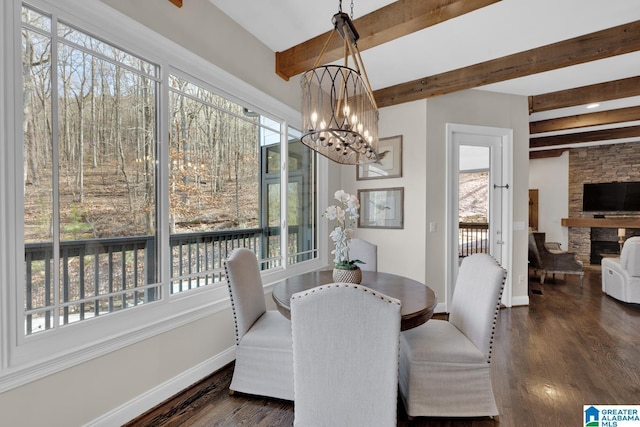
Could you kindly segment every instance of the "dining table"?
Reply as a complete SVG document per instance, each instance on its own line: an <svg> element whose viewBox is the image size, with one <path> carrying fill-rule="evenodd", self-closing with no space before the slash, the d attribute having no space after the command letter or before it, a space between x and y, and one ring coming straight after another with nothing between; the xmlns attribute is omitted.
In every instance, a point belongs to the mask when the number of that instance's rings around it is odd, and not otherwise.
<svg viewBox="0 0 640 427"><path fill-rule="evenodd" d="M421 282L399 275L388 273L372 271L362 271L362 279L360 285L365 286L373 290L397 299L401 301L401 331L410 329L425 323L432 317L437 304L437 297L433 290ZM331 270L319 270L293 276L276 283L273 288L272 297L279 312L289 319L291 318L290 309L290 299L293 294L319 286L335 282Z"/></svg>

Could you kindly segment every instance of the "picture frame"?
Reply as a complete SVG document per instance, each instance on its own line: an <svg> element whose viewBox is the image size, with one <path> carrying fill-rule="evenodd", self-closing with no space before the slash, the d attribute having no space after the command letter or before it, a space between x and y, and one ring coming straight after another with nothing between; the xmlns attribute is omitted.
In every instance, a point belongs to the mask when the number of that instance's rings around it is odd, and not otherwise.
<svg viewBox="0 0 640 427"><path fill-rule="evenodd" d="M395 136L379 139L378 147L378 151L382 158L378 162L365 164L356 166L356 179L359 180L385 179L402 177L402 135Z"/></svg>
<svg viewBox="0 0 640 427"><path fill-rule="evenodd" d="M358 219L358 228L365 228L394 229L404 229L404 187L393 187L391 188L369 189L362 189L358 190L358 199L360 203L360 215Z"/></svg>

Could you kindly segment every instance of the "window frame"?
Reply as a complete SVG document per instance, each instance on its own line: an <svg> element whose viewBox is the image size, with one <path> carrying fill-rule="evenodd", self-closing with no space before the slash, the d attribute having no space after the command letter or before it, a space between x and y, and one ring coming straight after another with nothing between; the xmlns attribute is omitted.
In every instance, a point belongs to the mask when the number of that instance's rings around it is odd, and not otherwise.
<svg viewBox="0 0 640 427"><path fill-rule="evenodd" d="M59 132L60 95L59 90L60 74L59 49L66 49L70 48L89 55L137 76L148 79L153 86L155 110L153 133L154 156L157 156L156 151L157 146L156 141L160 119L160 113L157 93L160 87L159 66L131 53L69 23L29 6L28 9L47 17L51 20L51 27L48 32L29 25L25 26L21 19L21 28L49 38L51 43L50 50L50 76L52 82L59 82L51 85L51 121L53 130L51 136L52 148L52 162L53 170L51 186L53 191L52 200L53 213L52 220L57 226L53 228L52 244L51 271L52 302L45 306L24 311L33 311L26 316L32 316L36 313L41 312L50 317L51 327L34 333L47 332L95 317L90 315L83 319L69 322L61 323L60 316L54 314L64 308L66 319L68 315L67 308L88 303L93 300L94 304L106 296L102 295L89 296L86 303L78 303L76 299L63 300L59 292L62 275L56 264L67 268L68 264L63 261L64 257L62 248L69 240L68 235L65 239L61 230L66 224L62 220L61 210L62 203L59 196L62 186L57 170L64 167L62 157L58 152L60 143L63 139ZM99 51L93 50L60 36L60 26L88 36L101 43L109 44L123 54L142 60L152 67L154 72L150 74L143 70L138 70L120 61L113 59ZM114 291L114 299L132 292L139 292L143 290L159 290L160 281L154 267L159 264L159 253L154 250L152 268L153 274L152 280L145 285L135 283L133 287L127 286L127 290L122 289ZM18 292L18 307L24 307L27 302L24 292ZM157 170L154 169L154 195L154 207L156 206L155 199L158 193L157 178ZM154 243L151 247L155 248L157 232L151 236ZM158 301L162 294L158 291L159 296L153 299L150 303ZM138 237L135 235L122 236L130 239ZM86 287L83 282L78 288ZM16 157L16 163L21 160ZM154 165L158 159L154 158ZM22 194L23 201L26 196ZM22 336L18 333L20 341ZM83 260L81 255L78 260ZM75 276L70 276L73 281Z"/></svg>
<svg viewBox="0 0 640 427"><path fill-rule="evenodd" d="M22 173L22 120L21 49L21 1L10 0L2 3L2 41L0 45L0 148L2 172L0 179L0 251L4 254L0 259L0 325L2 336L0 343L0 393L51 374L230 308L227 286L201 287L188 292L172 295L168 292L171 282L168 262L162 262L158 273L164 296L154 303L89 319L42 333L25 336L20 293L24 292L24 229L20 212L23 208ZM216 88L218 94L247 107L281 123L281 160L283 192L287 187L287 132L290 127L299 128L300 120L298 112L135 21L121 14L98 0L30 0L23 3L57 17L88 33L158 65L160 69L160 87L158 94L157 187L158 225L168 224L168 121L168 73L183 73ZM327 265L326 244L320 239L316 244L316 258L289 266L285 245L282 249L283 267L262 273L267 294L273 283L291 275L313 270ZM326 193L327 161L316 159L316 194ZM169 254L169 233L158 233L159 254ZM318 236L326 234L327 226L318 220L315 231ZM286 218L287 207L285 196L281 208L282 216ZM283 236L287 235L286 220L281 222ZM112 22L121 22L121 27L113 28ZM325 200L317 200L317 205L322 205ZM188 64L178 68L172 64Z"/></svg>

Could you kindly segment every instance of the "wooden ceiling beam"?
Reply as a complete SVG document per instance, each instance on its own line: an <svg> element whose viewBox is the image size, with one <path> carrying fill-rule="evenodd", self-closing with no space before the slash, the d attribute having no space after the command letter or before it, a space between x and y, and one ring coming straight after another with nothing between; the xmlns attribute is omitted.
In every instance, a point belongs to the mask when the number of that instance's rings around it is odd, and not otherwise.
<svg viewBox="0 0 640 427"><path fill-rule="evenodd" d="M168 0L172 3L178 7L181 8L183 4L183 0Z"/></svg>
<svg viewBox="0 0 640 427"><path fill-rule="evenodd" d="M624 108L592 113L568 116L532 122L530 122L530 134L534 134L592 126L621 123L640 120L640 105Z"/></svg>
<svg viewBox="0 0 640 427"><path fill-rule="evenodd" d="M384 7L355 20L354 24L360 36L358 47L360 52L445 21L502 0L399 0ZM312 68L330 34L334 30L329 31L281 52L276 52L276 73L286 80ZM330 63L343 57L344 47L340 37L333 37L323 57L323 63ZM329 25L331 17L326 17Z"/></svg>
<svg viewBox="0 0 640 427"><path fill-rule="evenodd" d="M597 60L640 50L640 20L630 23L518 53L443 73L430 76L374 91L374 95L379 108L389 106L472 88Z"/></svg>
<svg viewBox="0 0 640 427"><path fill-rule="evenodd" d="M529 97L530 113L545 111L572 106L581 105L635 96L640 96L640 76L628 78L586 86L566 90L531 96Z"/></svg>
<svg viewBox="0 0 640 427"><path fill-rule="evenodd" d="M559 157L564 152L568 150L568 148L562 148L558 149L555 149L539 151L530 151L529 154L529 159L538 159L555 157Z"/></svg>
<svg viewBox="0 0 640 427"><path fill-rule="evenodd" d="M579 143L601 141L635 137L640 137L640 126L630 126L611 129L558 135L534 138L530 138L529 148L540 148L565 145Z"/></svg>

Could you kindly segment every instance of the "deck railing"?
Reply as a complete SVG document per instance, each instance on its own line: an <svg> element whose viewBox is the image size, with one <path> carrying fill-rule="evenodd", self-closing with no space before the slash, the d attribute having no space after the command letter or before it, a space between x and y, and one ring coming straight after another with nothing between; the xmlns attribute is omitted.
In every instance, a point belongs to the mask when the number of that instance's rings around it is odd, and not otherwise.
<svg viewBox="0 0 640 427"><path fill-rule="evenodd" d="M159 288L156 277L156 241L154 236L138 236L64 241L60 243L60 285L59 289L60 323L66 324L148 302L152 302L159 298ZM281 265L280 246L280 229L275 227L176 234L170 235L172 294L224 280L224 261L232 250L238 247L248 247L257 253L263 269L271 268ZM25 244L25 330L27 334L51 328L54 314L53 247L51 242ZM300 245L297 227L289 227L288 254L296 254Z"/></svg>
<svg viewBox="0 0 640 427"><path fill-rule="evenodd" d="M488 253L488 229L489 231L488 223L465 223L461 222L459 225L459 257L465 257L477 253Z"/></svg>
<svg viewBox="0 0 640 427"><path fill-rule="evenodd" d="M60 243L60 323L66 324L148 302L155 301L159 296L159 289L156 285L155 240L153 236L109 238L64 241ZM280 266L280 229L275 227L177 234L170 236L172 293L180 292L224 279L224 261L232 250L238 247L247 247L259 254L264 269ZM25 244L26 291L25 296L26 319L25 326L27 334L52 327L54 291L53 284L53 251L52 242ZM488 223L459 223L459 256L463 257L480 252L487 253ZM297 253L299 245L297 229L289 227L288 254ZM39 326L34 326L34 317L40 320Z"/></svg>

